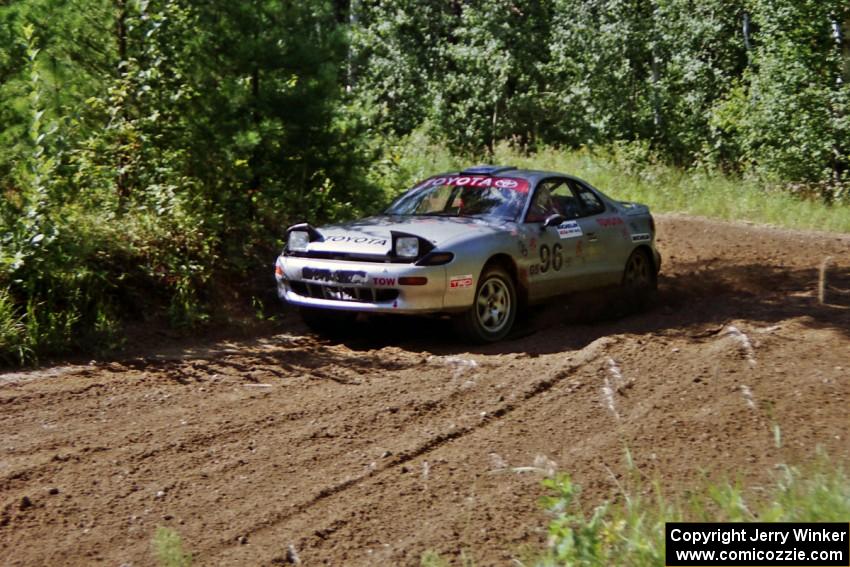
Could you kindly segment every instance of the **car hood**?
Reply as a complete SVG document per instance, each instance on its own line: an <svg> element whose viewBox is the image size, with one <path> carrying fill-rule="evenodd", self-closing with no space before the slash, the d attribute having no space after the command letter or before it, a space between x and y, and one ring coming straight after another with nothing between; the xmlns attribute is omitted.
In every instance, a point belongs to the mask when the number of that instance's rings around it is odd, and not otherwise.
<svg viewBox="0 0 850 567"><path fill-rule="evenodd" d="M309 251L332 252L377 255L387 254L392 249L392 233L402 233L420 237L439 247L470 237L482 236L506 230L512 223L506 220L468 217L406 216L376 216L340 224L323 226L317 229L324 239L310 243Z"/></svg>

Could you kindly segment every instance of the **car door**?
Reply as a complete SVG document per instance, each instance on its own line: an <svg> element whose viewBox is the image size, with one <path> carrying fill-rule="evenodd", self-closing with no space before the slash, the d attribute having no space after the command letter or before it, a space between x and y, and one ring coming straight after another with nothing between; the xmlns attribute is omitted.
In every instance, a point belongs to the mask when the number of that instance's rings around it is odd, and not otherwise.
<svg viewBox="0 0 850 567"><path fill-rule="evenodd" d="M535 299L550 297L582 288L582 284L584 265L577 261L577 252L581 252L583 236L577 220L580 216L581 209L566 178L547 178L538 183L525 218L525 227L530 237L528 248L530 263L528 267L530 295ZM554 214L560 214L565 219L557 226L545 227L545 220Z"/></svg>
<svg viewBox="0 0 850 567"><path fill-rule="evenodd" d="M576 255L583 268L582 288L598 287L618 283L624 262L619 253L623 248L623 243L629 241L629 233L619 212L607 205L604 199L586 185L578 180L570 179L569 184L581 210L578 222L584 237L584 248Z"/></svg>

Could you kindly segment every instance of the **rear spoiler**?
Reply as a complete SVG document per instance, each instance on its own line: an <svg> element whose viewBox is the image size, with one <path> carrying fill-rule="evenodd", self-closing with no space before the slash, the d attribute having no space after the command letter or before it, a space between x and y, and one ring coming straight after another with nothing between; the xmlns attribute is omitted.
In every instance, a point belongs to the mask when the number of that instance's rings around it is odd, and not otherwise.
<svg viewBox="0 0 850 567"><path fill-rule="evenodd" d="M507 171L516 170L516 166L506 166L484 165L480 165L465 169L459 173L463 174L480 175L493 176Z"/></svg>

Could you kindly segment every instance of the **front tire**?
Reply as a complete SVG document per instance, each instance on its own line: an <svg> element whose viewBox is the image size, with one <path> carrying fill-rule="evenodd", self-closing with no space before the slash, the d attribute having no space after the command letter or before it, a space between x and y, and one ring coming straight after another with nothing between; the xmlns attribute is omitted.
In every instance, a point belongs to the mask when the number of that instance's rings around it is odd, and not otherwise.
<svg viewBox="0 0 850 567"><path fill-rule="evenodd" d="M514 282L511 276L501 267L494 266L485 269L480 278L477 286L472 307L456 319L459 332L468 341L480 344L495 342L501 340L510 332L515 320L519 306Z"/></svg>

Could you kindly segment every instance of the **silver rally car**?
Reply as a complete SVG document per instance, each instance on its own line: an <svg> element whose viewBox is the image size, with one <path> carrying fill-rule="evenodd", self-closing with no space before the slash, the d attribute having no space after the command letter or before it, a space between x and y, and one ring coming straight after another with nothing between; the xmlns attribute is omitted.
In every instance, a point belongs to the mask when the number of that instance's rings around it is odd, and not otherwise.
<svg viewBox="0 0 850 567"><path fill-rule="evenodd" d="M321 333L342 329L357 313L446 314L454 316L463 335L475 342L498 341L508 334L521 308L559 295L620 285L631 302L644 303L654 292L661 259L655 247L655 225L647 206L613 200L586 182L569 175L499 166L480 166L428 178L397 198L381 215L341 224L316 227L303 223L288 228L285 249L276 260L275 273L280 298L299 307L306 324Z"/></svg>

